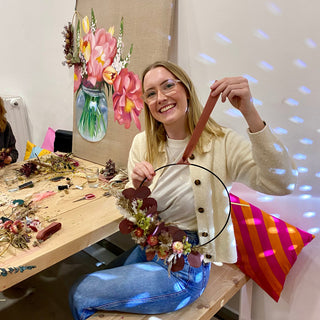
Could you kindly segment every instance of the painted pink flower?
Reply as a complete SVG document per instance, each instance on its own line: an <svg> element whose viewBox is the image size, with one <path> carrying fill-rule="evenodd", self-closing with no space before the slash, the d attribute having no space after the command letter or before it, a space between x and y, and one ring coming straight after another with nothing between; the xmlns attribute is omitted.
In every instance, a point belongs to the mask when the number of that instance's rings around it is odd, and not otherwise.
<svg viewBox="0 0 320 320"><path fill-rule="evenodd" d="M96 30L95 34L93 35L91 30L83 39L83 44L87 44L82 48L86 54L84 55L86 59L87 63L87 67L88 79L94 87L98 81L99 82L103 80L103 70L107 67L111 65L116 54L117 50L117 39L107 32L102 28Z"/></svg>
<svg viewBox="0 0 320 320"><path fill-rule="evenodd" d="M130 126L132 117L138 129L141 130L141 125L138 117L143 108L142 91L141 82L138 76L132 72L128 71L128 69L124 67L114 81L113 86L115 91L113 95L114 118L120 125L124 124L127 130Z"/></svg>
<svg viewBox="0 0 320 320"><path fill-rule="evenodd" d="M82 80L81 73L81 67L79 65L75 65L74 68L74 91L75 93L78 89L80 85Z"/></svg>

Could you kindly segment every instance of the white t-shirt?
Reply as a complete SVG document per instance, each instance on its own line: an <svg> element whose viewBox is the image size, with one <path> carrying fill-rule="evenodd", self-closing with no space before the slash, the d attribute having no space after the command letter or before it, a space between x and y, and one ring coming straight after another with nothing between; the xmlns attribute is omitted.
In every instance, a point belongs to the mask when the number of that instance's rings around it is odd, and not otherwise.
<svg viewBox="0 0 320 320"><path fill-rule="evenodd" d="M194 200L191 180L190 177L190 170L188 165L174 165L161 170L156 174L162 174L150 197L156 198L158 205L158 211L162 220L168 223L176 224L180 229L196 231L197 229L197 222L194 207ZM190 136L183 140L175 140L168 138L166 149L168 157L168 163L171 164L175 163L180 160L188 143Z"/></svg>

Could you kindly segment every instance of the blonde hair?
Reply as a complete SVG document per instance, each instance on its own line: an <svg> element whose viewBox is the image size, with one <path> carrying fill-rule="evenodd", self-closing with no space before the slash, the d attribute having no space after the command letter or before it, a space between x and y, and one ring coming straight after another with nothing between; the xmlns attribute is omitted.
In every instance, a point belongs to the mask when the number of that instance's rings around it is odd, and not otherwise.
<svg viewBox="0 0 320 320"><path fill-rule="evenodd" d="M142 75L142 87L144 84L144 79L147 73L151 70L159 67L163 67L173 74L177 79L181 81L185 88L188 99L187 124L187 131L191 136L202 112L203 107L197 96L195 88L190 78L184 70L174 63L167 61L157 61L146 68ZM157 158L159 151L159 145L164 144L167 139L165 129L162 123L154 119L146 103L145 104L145 129L147 140L147 148L146 161L147 161L153 164ZM225 135L224 134L220 125L219 125L210 117L200 137L195 149L199 153L203 153L203 146L209 142L212 138Z"/></svg>
<svg viewBox="0 0 320 320"><path fill-rule="evenodd" d="M4 132L7 124L7 120L5 116L6 112L6 110L4 106L4 102L2 98L0 96L0 132Z"/></svg>

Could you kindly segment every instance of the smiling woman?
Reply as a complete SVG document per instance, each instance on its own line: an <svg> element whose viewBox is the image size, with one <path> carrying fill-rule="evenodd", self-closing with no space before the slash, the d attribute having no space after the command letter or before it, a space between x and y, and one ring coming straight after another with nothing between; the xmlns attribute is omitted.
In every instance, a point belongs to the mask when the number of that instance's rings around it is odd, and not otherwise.
<svg viewBox="0 0 320 320"><path fill-rule="evenodd" d="M258 191L270 194L283 195L292 192L288 187L296 182L295 167L284 146L272 133L270 129L261 119L252 102L248 81L242 77L224 78L215 82L211 87L210 101L216 101L220 95L222 102L229 101L243 115L249 127L248 133L250 142L230 129L219 126L210 116L188 161L189 166L183 166L179 172L171 172L168 164L179 159L197 131L196 126L203 111L190 78L179 66L167 61L159 61L146 68L142 77L146 115L145 120L145 131L135 135L129 155L128 166L129 181L127 190L136 220L129 217L120 227L122 231L135 233L131 236L143 241L145 236L148 246L143 243L134 249L123 266L90 274L76 284L71 293L71 306L75 319L85 319L98 310L114 310L133 313L154 314L174 311L182 308L196 300L203 292L207 284L210 273L211 262L236 263L237 257L232 221L227 221L229 203L228 198L217 181L208 177L208 170L218 176L227 188L235 181L241 182ZM159 225L150 231L147 227L154 213L149 211L151 206L145 204L146 193L142 196L143 202L137 195L146 189L150 190L158 205L157 213L170 232L164 232ZM188 260L182 251L182 245L201 246L202 259L196 259L199 264ZM180 269L173 274L170 268L176 264L171 259L179 260ZM170 244L178 242L180 246L172 249L175 254L171 255ZM186 235L185 239L181 236L171 230L182 230ZM156 175L154 168L164 167L162 174ZM278 174L270 168L280 168L284 174ZM141 226L136 229L131 227L136 222ZM198 164L206 170L196 170ZM157 254L151 251L157 245ZM105 290L116 286L117 290ZM225 222L222 232L217 234Z"/></svg>

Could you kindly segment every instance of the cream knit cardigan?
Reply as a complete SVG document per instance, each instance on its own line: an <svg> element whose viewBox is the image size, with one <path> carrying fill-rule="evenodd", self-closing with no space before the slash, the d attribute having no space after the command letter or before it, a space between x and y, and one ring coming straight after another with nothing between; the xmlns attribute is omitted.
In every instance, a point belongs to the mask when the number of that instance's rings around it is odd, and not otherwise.
<svg viewBox="0 0 320 320"><path fill-rule="evenodd" d="M233 182L240 182L257 191L268 194L279 195L285 195L292 192L297 178L297 170L284 145L272 133L268 125L262 131L255 133L248 132L250 141L230 129L222 128L225 134L223 137L213 138L204 148L204 152L200 154L194 152L189 162L205 167L216 174L223 182L229 188ZM228 197L221 194L222 186L218 179L212 179L212 175L203 170L190 166L191 181L197 182L193 183L194 201L194 208L197 219L199 240L201 245L211 239L220 231L226 220L229 209ZM205 246L204 262L215 262L236 263L237 257L234 234L231 220L227 228L213 241ZM132 171L136 163L145 160L146 150L146 136L144 131L135 136L129 153L128 168L129 182L127 187L133 186L130 180ZM167 157L164 146L160 150L160 156L155 169L167 164ZM160 171L155 177L150 187L152 191L161 175Z"/></svg>

